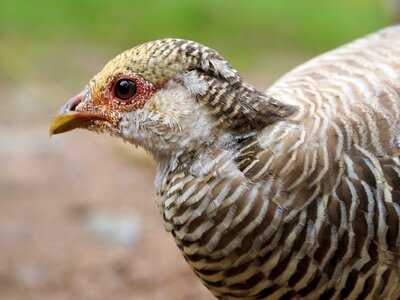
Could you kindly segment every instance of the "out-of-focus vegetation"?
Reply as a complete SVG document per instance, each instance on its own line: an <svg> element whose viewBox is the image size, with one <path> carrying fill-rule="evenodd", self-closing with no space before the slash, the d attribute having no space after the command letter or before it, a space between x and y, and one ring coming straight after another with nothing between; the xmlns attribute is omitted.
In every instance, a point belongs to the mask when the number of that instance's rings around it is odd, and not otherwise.
<svg viewBox="0 0 400 300"><path fill-rule="evenodd" d="M176 37L194 40L216 49L253 84L263 88L296 65L317 54L384 27L390 23L386 15L384 2L396 0L267 0L263 1L223 0L155 0L151 1L125 0L0 0L0 102L13 100L13 105L0 110L3 121L24 110L31 115L42 112L45 107L55 110L61 102L77 92L108 60L124 50L149 40L167 37Z"/></svg>
<svg viewBox="0 0 400 300"><path fill-rule="evenodd" d="M385 25L382 1L374 0L290 0L268 1L217 0L209 1L200 0L188 1L183 0L127 1L96 0L86 1L79 0L59 1L44 0L30 1L2 0L0 15L1 38L14 40L23 39L25 43L68 41L81 41L106 44L117 47L128 47L137 42L171 35L217 42L222 40L227 44L240 49L252 44L257 48L269 46L271 38L283 43L289 40L301 47L325 49Z"/></svg>
<svg viewBox="0 0 400 300"><path fill-rule="evenodd" d="M165 37L178 37L195 40L217 48L244 65L255 55L272 50L298 48L306 51L321 52L387 25L388 21L384 14L383 2L379 0L281 0L270 1L216 0L211 1L197 0L190 1L182 0L125 1L97 0L62 0L58 1L44 0L1 0L0 5L0 64L6 66L20 55L30 55L39 47L41 52L45 46L56 44L85 44L98 45L112 52L128 48L145 41Z"/></svg>

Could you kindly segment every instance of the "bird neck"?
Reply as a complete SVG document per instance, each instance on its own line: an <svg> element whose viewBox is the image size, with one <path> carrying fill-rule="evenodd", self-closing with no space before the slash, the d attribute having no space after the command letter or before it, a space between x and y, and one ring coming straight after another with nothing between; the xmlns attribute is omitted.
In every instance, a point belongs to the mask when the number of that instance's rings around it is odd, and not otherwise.
<svg viewBox="0 0 400 300"><path fill-rule="evenodd" d="M190 111L190 118L180 118L179 131L174 131L172 136L163 135L164 143L153 142L152 146L156 145L159 147L165 144L167 148L152 151L158 166L157 170L156 187L159 192L166 188L171 177L181 174L190 174L201 179L204 173L196 167L208 161L215 161L215 157L223 154L231 160L232 168L237 169L234 161L239 152L239 141L253 137L267 127L271 126L279 121L287 118L296 111L295 107L279 101L256 89L240 79L234 82L227 82L220 78L211 77L204 73L196 73L190 72L190 78L181 78L184 84L179 86L172 82L166 91L172 91L176 95L181 92L183 97L175 97L174 102L175 108L174 118L181 111ZM152 100L156 103L159 95L160 100L157 106L161 107L169 95L160 94ZM206 93L200 92L198 88L193 87L199 87L206 88ZM222 176L217 164L214 171Z"/></svg>
<svg viewBox="0 0 400 300"><path fill-rule="evenodd" d="M215 134L214 136L210 136L210 140L201 144L200 143L195 147L180 149L172 153L168 151L164 154L159 153L157 157L155 157L157 165L157 175L155 183L157 191L161 190L165 184L169 179L177 174L190 174L200 178L204 175L200 166L210 160L210 161L214 160L216 155L223 153L228 157L234 159L238 152L236 139L229 134Z"/></svg>

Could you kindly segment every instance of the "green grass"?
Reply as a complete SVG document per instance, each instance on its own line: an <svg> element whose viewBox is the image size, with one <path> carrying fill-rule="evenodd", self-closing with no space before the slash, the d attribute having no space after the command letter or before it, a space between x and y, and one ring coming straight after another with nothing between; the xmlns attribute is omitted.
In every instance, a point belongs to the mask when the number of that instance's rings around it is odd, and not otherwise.
<svg viewBox="0 0 400 300"><path fill-rule="evenodd" d="M7 124L19 121L31 125L34 119L47 120L68 98L77 93L96 72L111 58L125 49L146 41L166 37L178 37L194 40L215 48L237 68L247 80L262 89L293 67L315 55L390 24L383 12L382 0L156 0L124 1L116 0L0 0L0 122Z"/></svg>
<svg viewBox="0 0 400 300"><path fill-rule="evenodd" d="M22 73L31 66L36 66L38 57L51 56L64 47L68 49L72 45L91 45L95 49L109 53L117 53L144 41L165 37L177 37L195 40L217 49L229 59L235 61L237 67L245 66L258 57L268 55L268 51L305 51L311 53L316 53L324 51L385 26L389 23L383 12L383 1L375 0L230 0L167 0L140 1L102 0L35 0L0 0L0 75L8 69ZM71 54L66 51L59 56ZM54 45L60 46L54 50Z"/></svg>
<svg viewBox="0 0 400 300"><path fill-rule="evenodd" d="M22 39L27 42L53 42L74 40L105 44L111 47L131 46L135 43L153 38L172 36L197 39L247 48L247 43L252 42L256 48L270 44L275 39L282 43L289 40L296 43L300 47L325 49L388 24L382 12L382 1L374 0L282 0L257 1L221 0L206 1L202 0L186 1L182 0L154 1L68 0L53 1L49 0L1 0L0 5L0 38L5 39Z"/></svg>

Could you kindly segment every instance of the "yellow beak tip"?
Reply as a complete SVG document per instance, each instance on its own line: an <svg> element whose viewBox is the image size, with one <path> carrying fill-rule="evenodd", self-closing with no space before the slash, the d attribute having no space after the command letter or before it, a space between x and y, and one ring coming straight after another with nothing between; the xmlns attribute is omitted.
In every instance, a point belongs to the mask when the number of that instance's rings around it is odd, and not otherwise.
<svg viewBox="0 0 400 300"><path fill-rule="evenodd" d="M49 132L50 137L55 134L63 133L74 129L78 127L82 124L82 118L81 114L73 113L68 113L64 114L60 114L55 116L50 125Z"/></svg>

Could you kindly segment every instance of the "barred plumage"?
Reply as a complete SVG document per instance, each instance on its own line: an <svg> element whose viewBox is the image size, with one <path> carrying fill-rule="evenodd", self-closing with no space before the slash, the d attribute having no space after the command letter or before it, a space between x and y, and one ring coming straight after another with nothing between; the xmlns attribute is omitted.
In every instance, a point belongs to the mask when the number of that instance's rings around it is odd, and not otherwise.
<svg viewBox="0 0 400 300"><path fill-rule="evenodd" d="M164 217L166 229L172 233L180 250L196 274L215 296L221 299L400 299L400 159L400 27L392 27L366 37L316 58L288 73L263 94L245 83L238 73L214 51L197 43L170 39L147 43L124 53L112 61L89 83L84 97L76 108L67 107L68 113L98 110L94 97L103 97L108 81L120 74L139 77L155 85L156 92L139 108L118 111L118 106L112 104L113 116L106 122L96 119L84 127L96 130L106 130L148 150L155 156L158 164L156 183L158 204ZM58 118L52 130L56 133L67 130ZM103 98L100 102L104 105L115 102Z"/></svg>

